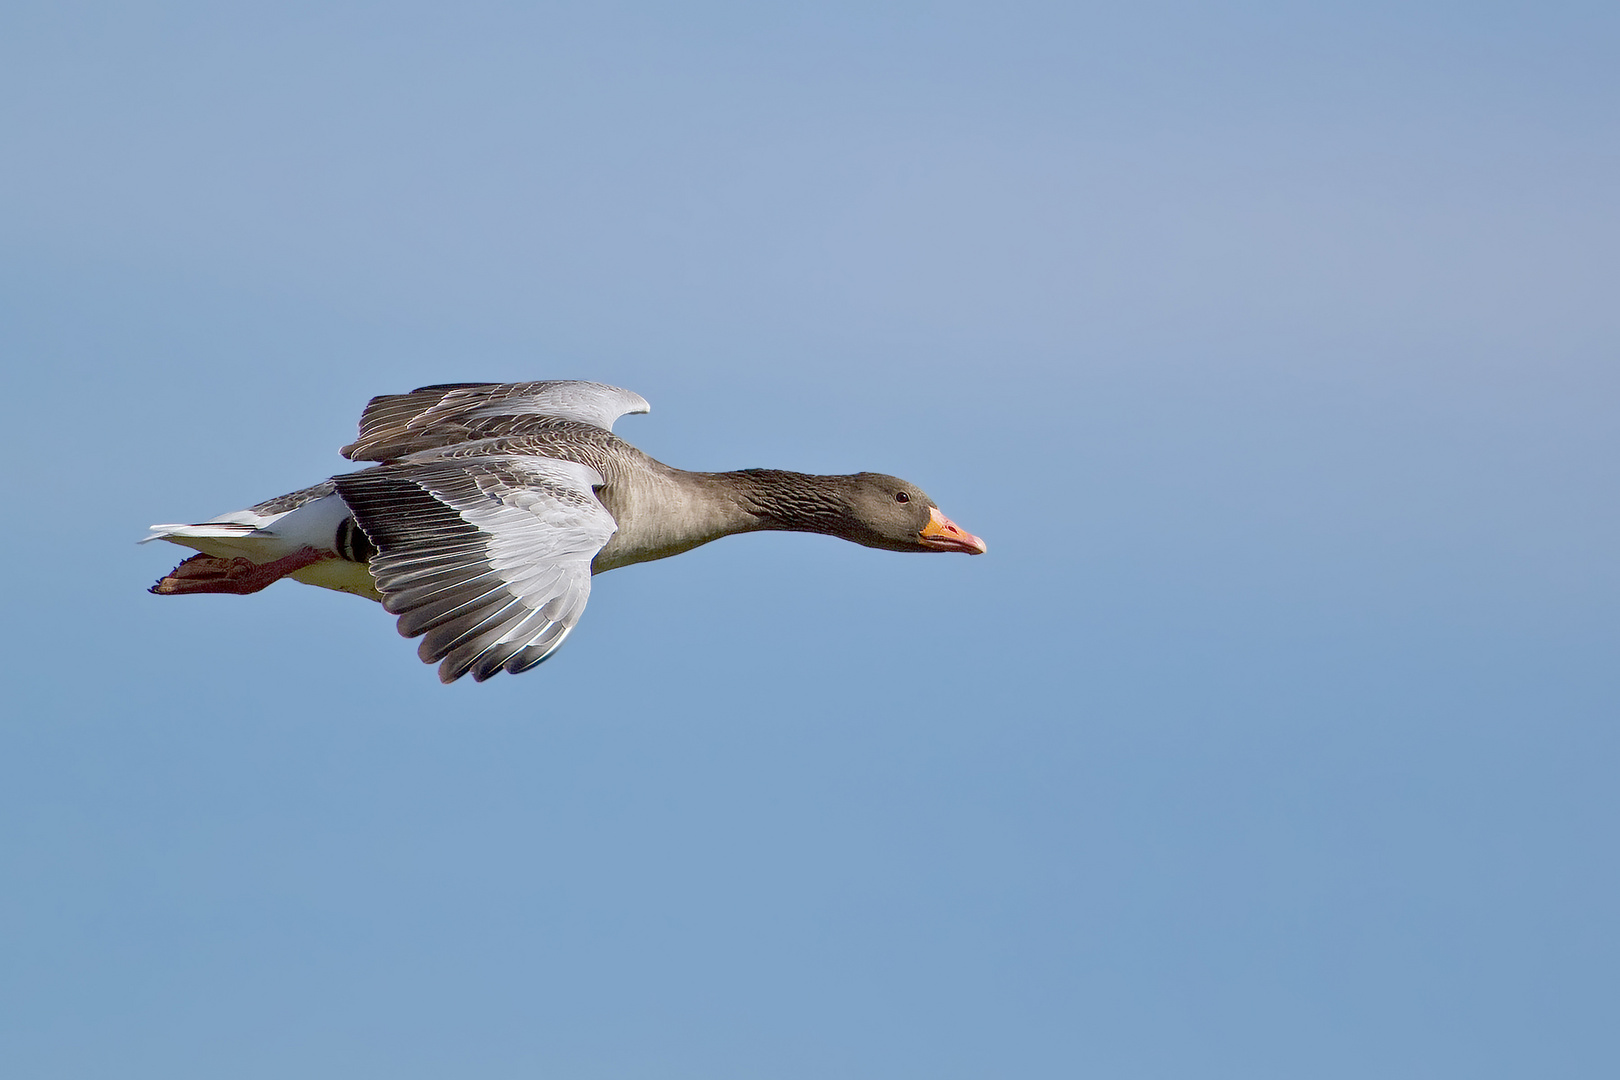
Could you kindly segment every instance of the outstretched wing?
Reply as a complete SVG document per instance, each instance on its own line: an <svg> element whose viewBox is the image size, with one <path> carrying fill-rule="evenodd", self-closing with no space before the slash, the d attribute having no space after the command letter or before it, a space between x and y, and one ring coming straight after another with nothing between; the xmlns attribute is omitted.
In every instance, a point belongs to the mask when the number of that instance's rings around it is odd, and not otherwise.
<svg viewBox="0 0 1620 1080"><path fill-rule="evenodd" d="M588 466L542 457L494 456L380 466L335 478L336 488L377 550L369 565L387 611L399 616L399 632L406 637L425 635L418 652L424 663L440 662L439 678L446 684L469 672L480 682L501 670L516 673L538 664L559 647L582 613L589 596L592 558L616 530L616 522L591 491L603 478Z"/></svg>
<svg viewBox="0 0 1620 1080"><path fill-rule="evenodd" d="M649 404L636 393L599 383L580 381L539 381L518 383L474 383L442 384L420 388L408 394L375 396L363 412L358 440L342 449L343 456L356 461L394 461L405 455L470 440L528 433L552 419L572 420L608 430L622 414L649 412Z"/></svg>

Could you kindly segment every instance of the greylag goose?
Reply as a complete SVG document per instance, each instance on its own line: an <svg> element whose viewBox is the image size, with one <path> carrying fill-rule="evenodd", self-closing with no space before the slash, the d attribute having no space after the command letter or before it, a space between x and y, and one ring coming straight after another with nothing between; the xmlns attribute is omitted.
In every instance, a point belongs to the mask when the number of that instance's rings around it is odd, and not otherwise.
<svg viewBox="0 0 1620 1080"><path fill-rule="evenodd" d="M149 536L198 550L149 590L160 595L257 592L283 577L380 601L406 637L422 636L419 654L447 684L470 672L479 682L502 670L515 674L542 662L560 646L584 611L592 575L630 564L668 557L729 534L761 530L818 532L889 551L984 553L984 541L957 528L916 485L877 472L825 477L764 468L718 473L684 471L662 464L611 433L618 417L650 410L646 400L631 391L587 381L441 384L372 399L362 414L358 439L340 451L349 460L377 464L200 524L155 524Z"/></svg>

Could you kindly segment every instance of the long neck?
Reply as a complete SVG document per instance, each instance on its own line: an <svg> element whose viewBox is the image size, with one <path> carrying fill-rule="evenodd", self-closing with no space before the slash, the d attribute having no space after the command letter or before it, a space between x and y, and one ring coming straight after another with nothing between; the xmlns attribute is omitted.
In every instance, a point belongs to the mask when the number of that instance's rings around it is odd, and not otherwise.
<svg viewBox="0 0 1620 1080"><path fill-rule="evenodd" d="M844 494L847 477L817 475L770 469L750 469L724 473L691 474L719 490L742 513L741 526L730 531L794 531L841 535L847 531L848 501Z"/></svg>
<svg viewBox="0 0 1620 1080"><path fill-rule="evenodd" d="M648 467L607 486L601 493L620 529L593 561L594 572L671 556L727 535L762 530L817 532L844 536L847 530L847 502L840 497L840 478L764 469L717 473L689 472L668 467L647 459Z"/></svg>

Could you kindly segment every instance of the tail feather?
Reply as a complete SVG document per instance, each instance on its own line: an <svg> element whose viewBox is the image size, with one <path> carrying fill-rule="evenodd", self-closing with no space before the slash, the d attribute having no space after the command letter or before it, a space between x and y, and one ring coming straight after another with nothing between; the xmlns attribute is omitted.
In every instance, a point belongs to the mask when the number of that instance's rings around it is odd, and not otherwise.
<svg viewBox="0 0 1620 1080"><path fill-rule="evenodd" d="M143 544L155 540L173 537L206 538L237 538L254 534L269 535L253 524L232 522L209 522L196 524L159 524L150 526L150 535L137 542Z"/></svg>

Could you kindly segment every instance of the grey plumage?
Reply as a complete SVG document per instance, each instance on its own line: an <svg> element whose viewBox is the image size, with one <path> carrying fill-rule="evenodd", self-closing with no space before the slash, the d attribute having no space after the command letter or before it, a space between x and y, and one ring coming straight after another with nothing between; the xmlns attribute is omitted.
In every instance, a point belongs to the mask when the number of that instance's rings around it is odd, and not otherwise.
<svg viewBox="0 0 1620 1080"><path fill-rule="evenodd" d="M543 428L555 420L573 421L609 431L621 415L650 411L646 401L633 392L597 383L576 381L540 381L510 384L458 383L423 387L408 394L375 396L362 414L358 439L341 450L344 457L357 461L391 461L417 452L485 438L521 435Z"/></svg>
<svg viewBox="0 0 1620 1080"><path fill-rule="evenodd" d="M328 479L318 484L270 499L250 507L248 512L265 517L271 517L287 513L334 493L335 489L335 481Z"/></svg>
<svg viewBox="0 0 1620 1080"><path fill-rule="evenodd" d="M369 565L386 609L399 616L399 632L408 637L425 635L418 653L425 662L441 662L440 677L448 682L470 671L480 682L501 669L515 672L544 660L576 623L590 594L590 560L617 528L611 516L590 491L601 475L584 465L544 458L507 455L438 460L428 454L336 478L336 488L377 550Z"/></svg>
<svg viewBox="0 0 1620 1080"><path fill-rule="evenodd" d="M673 555L725 535L764 529L818 532L889 550L983 551L983 543L952 525L917 487L879 473L824 477L759 468L728 473L691 473L662 464L614 435L610 427L620 416L649 409L639 394L598 383L550 381L507 384L448 383L372 399L361 417L359 437L342 451L349 459L381 463L198 525L154 526L153 536L201 550L153 587L160 594L255 591L284 576L381 600L405 637L421 637L418 653L447 683L469 673L479 682L500 671L518 673L548 658L565 639L585 610L593 573Z"/></svg>

